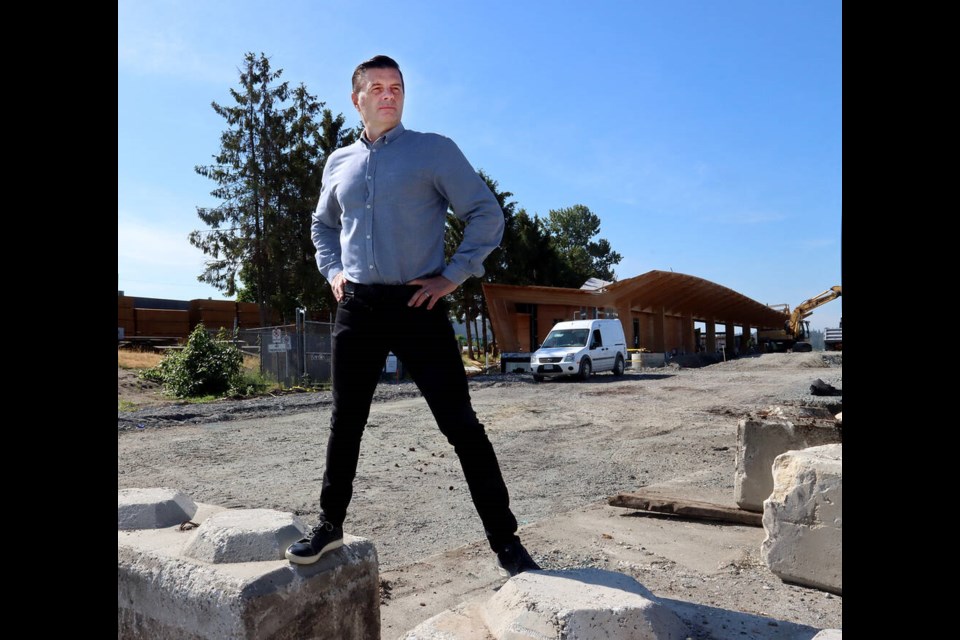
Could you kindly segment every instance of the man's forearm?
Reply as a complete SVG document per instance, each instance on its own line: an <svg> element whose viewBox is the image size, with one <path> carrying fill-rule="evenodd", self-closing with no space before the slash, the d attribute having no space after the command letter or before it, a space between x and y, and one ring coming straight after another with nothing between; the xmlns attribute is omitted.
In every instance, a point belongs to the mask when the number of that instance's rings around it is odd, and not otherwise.
<svg viewBox="0 0 960 640"><path fill-rule="evenodd" d="M316 250L315 260L321 273L329 282L339 273L343 271L343 267L341 258L340 229L330 227L318 219L315 213L311 230L311 238Z"/></svg>

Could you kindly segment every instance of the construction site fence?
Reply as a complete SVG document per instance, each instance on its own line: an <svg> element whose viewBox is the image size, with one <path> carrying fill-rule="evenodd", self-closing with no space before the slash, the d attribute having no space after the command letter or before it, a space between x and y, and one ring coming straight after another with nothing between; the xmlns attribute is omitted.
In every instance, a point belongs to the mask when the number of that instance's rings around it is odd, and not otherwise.
<svg viewBox="0 0 960 640"><path fill-rule="evenodd" d="M331 356L331 336L334 324L309 321L303 321L294 324L290 324L239 330L236 337L245 344L247 352L259 352L261 373L275 379L286 387L321 382L328 382L332 379Z"/></svg>

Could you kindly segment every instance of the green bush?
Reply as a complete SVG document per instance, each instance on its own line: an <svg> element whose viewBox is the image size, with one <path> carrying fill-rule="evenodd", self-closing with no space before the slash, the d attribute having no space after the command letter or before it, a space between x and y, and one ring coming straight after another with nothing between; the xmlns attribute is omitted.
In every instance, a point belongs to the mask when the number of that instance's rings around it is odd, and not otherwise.
<svg viewBox="0 0 960 640"><path fill-rule="evenodd" d="M241 370L239 376L231 383L231 387L227 394L231 396L253 396L265 393L272 386L276 386L276 383L259 372L254 372L245 370Z"/></svg>
<svg viewBox="0 0 960 640"><path fill-rule="evenodd" d="M162 384L167 392L181 398L205 396L220 396L230 393L235 389L246 387L241 375L242 361L242 353L236 346L229 342L229 335L222 329L214 340L201 323L192 332L184 349L169 354L156 367L144 371L142 377Z"/></svg>

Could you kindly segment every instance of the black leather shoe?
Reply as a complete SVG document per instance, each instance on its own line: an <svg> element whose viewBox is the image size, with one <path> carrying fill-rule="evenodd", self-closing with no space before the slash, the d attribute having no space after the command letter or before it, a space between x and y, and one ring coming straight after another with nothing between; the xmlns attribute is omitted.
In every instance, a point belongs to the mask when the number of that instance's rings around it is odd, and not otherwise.
<svg viewBox="0 0 960 640"><path fill-rule="evenodd" d="M343 546L343 532L342 527L334 525L321 516L319 523L303 538L288 547L284 555L290 562L298 564L311 564L317 562L323 554Z"/></svg>
<svg viewBox="0 0 960 640"><path fill-rule="evenodd" d="M540 570L541 568L531 557L527 551L518 540L509 544L497 554L499 565L506 574L511 577L523 572L533 570Z"/></svg>

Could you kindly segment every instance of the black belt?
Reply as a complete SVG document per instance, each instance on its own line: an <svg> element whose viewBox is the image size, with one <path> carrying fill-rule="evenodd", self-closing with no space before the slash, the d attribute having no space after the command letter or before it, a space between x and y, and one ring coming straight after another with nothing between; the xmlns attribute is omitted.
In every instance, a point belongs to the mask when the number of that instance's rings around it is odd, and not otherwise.
<svg viewBox="0 0 960 640"><path fill-rule="evenodd" d="M341 303L353 298L368 303L374 303L378 301L406 304L421 287L417 285L362 284L344 281L344 298Z"/></svg>
<svg viewBox="0 0 960 640"><path fill-rule="evenodd" d="M413 292L420 289L420 285L398 284L400 285L377 284L359 284L345 279L343 289L345 293L356 294L370 293L373 294L388 294L408 291Z"/></svg>

